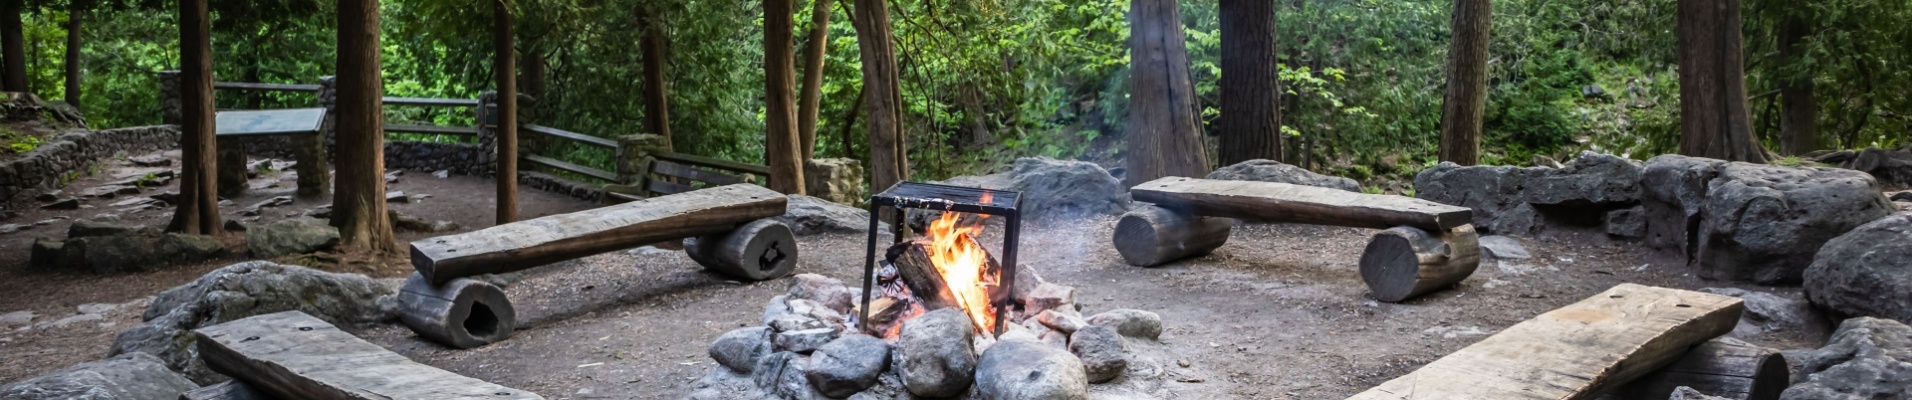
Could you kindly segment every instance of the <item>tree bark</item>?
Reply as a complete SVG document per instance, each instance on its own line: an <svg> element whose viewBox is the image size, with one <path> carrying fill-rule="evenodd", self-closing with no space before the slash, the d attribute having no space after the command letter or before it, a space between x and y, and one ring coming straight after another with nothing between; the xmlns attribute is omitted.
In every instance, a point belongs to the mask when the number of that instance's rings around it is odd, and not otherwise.
<svg viewBox="0 0 1912 400"><path fill-rule="evenodd" d="M794 0L764 0L764 30L766 125L766 162L771 171L769 188L785 194L804 194L803 163L802 145L797 131L795 103L793 86L795 81L793 22Z"/></svg>
<svg viewBox="0 0 1912 400"><path fill-rule="evenodd" d="M1767 162L1765 152L1752 132L1746 94L1743 63L1740 0L1678 0L1678 36L1682 134L1680 151L1682 155L1759 163Z"/></svg>
<svg viewBox="0 0 1912 400"><path fill-rule="evenodd" d="M1455 0L1451 22L1452 40L1447 62L1446 86L1442 111L1439 159L1463 165L1474 165L1479 163L1487 86L1488 52L1491 34L1492 4L1487 0Z"/></svg>
<svg viewBox="0 0 1912 400"><path fill-rule="evenodd" d="M879 193L908 178L905 142L901 132L902 115L900 94L899 69L896 62L891 25L885 0L854 0L853 21L858 37L864 84L862 96L867 115L866 126L869 131L870 163L870 193ZM881 217L899 229L903 225L897 213L887 212Z"/></svg>
<svg viewBox="0 0 1912 400"><path fill-rule="evenodd" d="M1810 68L1805 65L1806 39L1812 30L1806 19L1796 14L1787 17L1780 30L1782 73L1788 75L1781 79L1780 96L1782 107L1782 153L1789 155L1800 155L1820 149L1816 122L1818 110L1814 94L1815 86Z"/></svg>
<svg viewBox="0 0 1912 400"><path fill-rule="evenodd" d="M67 39L65 53L65 101L76 110L80 110L84 114L81 104L82 68L82 26L83 18L89 7L90 0L70 0L69 18L67 26Z"/></svg>
<svg viewBox="0 0 1912 400"><path fill-rule="evenodd" d="M0 84L6 92L30 92L24 46L23 23L20 17L24 7L24 0L0 0L0 53L4 53L4 70L0 77Z"/></svg>
<svg viewBox="0 0 1912 400"><path fill-rule="evenodd" d="M221 230L217 191L217 169L212 78L210 19L206 0L182 0L180 4L180 33L181 53L180 80L182 144L180 197L174 216L168 227L169 231L193 234L218 234Z"/></svg>
<svg viewBox="0 0 1912 400"><path fill-rule="evenodd" d="M385 205L385 191L383 149L382 80L381 73L379 0L340 0L338 6L337 127L336 186L331 223L339 229L342 249L390 254L398 252Z"/></svg>
<svg viewBox="0 0 1912 400"><path fill-rule="evenodd" d="M662 23L664 19L655 11L647 11L643 27L646 31L640 42L640 50L642 54L645 84L645 126L647 133L664 136L667 142L667 150L671 134L669 119L668 91L666 80L666 61L667 33Z"/></svg>
<svg viewBox="0 0 1912 400"><path fill-rule="evenodd" d="M1199 177L1208 173L1209 165L1191 79L1182 19L1175 0L1137 0L1132 2L1129 18L1131 27L1131 101L1126 152L1127 184L1132 186L1166 176Z"/></svg>
<svg viewBox="0 0 1912 400"><path fill-rule="evenodd" d="M496 180L496 225L514 222L518 220L517 189L518 109L513 29L515 20L505 0L493 0L494 24L493 28L494 72L497 88L498 124L496 130L497 161Z"/></svg>
<svg viewBox="0 0 1912 400"><path fill-rule="evenodd" d="M1279 96L1274 17L1275 2L1267 0L1221 0L1220 4L1221 66L1223 73L1221 77L1220 164L1230 165L1257 159L1282 160L1281 132L1279 126Z"/></svg>
<svg viewBox="0 0 1912 400"><path fill-rule="evenodd" d="M814 0L813 13L811 22L812 28L808 35L806 48L803 55L804 67L804 74L798 108L798 132L802 148L802 157L807 160L815 158L815 151L820 108L821 88L826 58L829 49L828 34L832 0Z"/></svg>

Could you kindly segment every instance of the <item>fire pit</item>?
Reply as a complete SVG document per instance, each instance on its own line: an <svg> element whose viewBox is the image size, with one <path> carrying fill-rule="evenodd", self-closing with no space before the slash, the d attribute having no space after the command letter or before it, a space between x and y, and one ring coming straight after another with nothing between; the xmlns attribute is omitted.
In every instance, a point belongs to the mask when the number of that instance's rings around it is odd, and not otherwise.
<svg viewBox="0 0 1912 400"><path fill-rule="evenodd" d="M932 309L953 307L963 309L978 331L987 329L992 337L1004 329L1001 318L1015 289L1017 243L1020 227L1020 192L909 182L903 182L871 198L870 226L858 326L867 333L893 338L902 321L919 316ZM899 211L912 208L942 211L942 215L927 226L924 237L913 240L901 239L888 250L880 270L876 259L878 218L884 206ZM1000 264L976 240L983 230L982 218L1001 216L1006 218L1002 260ZM874 285L882 286L881 301L873 306ZM965 213L981 216L971 224L963 224ZM873 309L878 319L872 320Z"/></svg>

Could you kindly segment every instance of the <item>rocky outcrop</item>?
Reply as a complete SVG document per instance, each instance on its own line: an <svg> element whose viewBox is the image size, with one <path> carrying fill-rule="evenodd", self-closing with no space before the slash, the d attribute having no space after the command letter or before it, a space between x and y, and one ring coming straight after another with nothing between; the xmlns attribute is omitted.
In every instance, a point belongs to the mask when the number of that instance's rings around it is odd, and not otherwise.
<svg viewBox="0 0 1912 400"><path fill-rule="evenodd" d="M1874 177L1885 187L1895 190L1912 189L1912 146L1896 150L1870 148L1858 151L1846 150L1831 152L1810 158L1814 161L1868 173Z"/></svg>
<svg viewBox="0 0 1912 400"><path fill-rule="evenodd" d="M81 220L69 228L69 238L63 241L44 239L37 240L33 246L30 264L38 267L68 270L83 270L98 273L131 272L148 271L171 265L198 262L223 256L227 251L223 243L211 236L160 232L154 229L128 226L101 221Z"/></svg>
<svg viewBox="0 0 1912 400"><path fill-rule="evenodd" d="M1745 306L1745 311L1733 332L1734 336L1749 337L1769 332L1808 331L1823 333L1825 321L1811 306L1807 301L1795 295L1786 295L1732 288L1705 288L1698 291L1740 298Z"/></svg>
<svg viewBox="0 0 1912 400"><path fill-rule="evenodd" d="M1416 196L1422 199L1472 208L1476 227L1500 235L1532 235L1554 230L1583 229L1624 238L1634 233L1633 226L1608 226L1608 211L1629 209L1639 203L1642 167L1632 161L1612 155L1585 152L1561 168L1539 167L1477 166L1462 167L1448 162L1422 171L1415 178ZM1624 213L1612 221L1623 224L1638 221L1626 219Z"/></svg>
<svg viewBox="0 0 1912 400"><path fill-rule="evenodd" d="M1672 155L1661 155L1647 161L1642 176L1642 204L1648 221L1646 242L1649 247L1683 260L1690 260L1698 249L1698 228L1708 189L1708 183L1718 176L1719 168L1726 163L1720 160Z"/></svg>
<svg viewBox="0 0 1912 400"><path fill-rule="evenodd" d="M1474 225L1478 228L1498 234L1528 234L1531 230L1531 223L1517 223L1517 216L1506 215L1517 207L1526 207L1530 214L1532 208L1524 205L1522 192L1527 177L1539 173L1540 168L1523 168L1504 166L1475 166L1463 167L1448 161L1419 172L1415 178L1416 197L1445 204L1467 207L1473 209Z"/></svg>
<svg viewBox="0 0 1912 400"><path fill-rule="evenodd" d="M258 226L248 227L245 234L249 253L252 257L262 259L271 259L286 255L310 253L331 248L337 245L341 239L337 228L319 220L307 218L291 218Z"/></svg>
<svg viewBox="0 0 1912 400"><path fill-rule="evenodd" d="M1613 155L1588 152L1584 152L1563 168L1544 168L1529 176L1522 191L1524 201L1531 204L1557 206L1606 206L1632 204L1639 200L1642 167L1630 160Z"/></svg>
<svg viewBox="0 0 1912 400"><path fill-rule="evenodd" d="M1781 400L1837 400L1896 399L1912 398L1912 327L1895 321L1872 318L1854 318L1843 322L1826 345L1814 351L1804 353L1798 360L1805 378L1783 392Z"/></svg>
<svg viewBox="0 0 1912 400"><path fill-rule="evenodd" d="M1804 283L1808 298L1815 304L1849 316L1864 316L1888 318L1912 324L1912 213L1898 213L1861 226L1826 243L1815 256L1813 262L1804 272Z"/></svg>
<svg viewBox="0 0 1912 400"><path fill-rule="evenodd" d="M1693 261L1703 278L1748 281L1769 284L1797 282L1823 244L1859 226L1888 215L1893 209L1872 177L1855 171L1827 168L1795 168L1743 163L1728 163L1721 166L1717 177L1709 183L1698 229L1698 244Z"/></svg>
<svg viewBox="0 0 1912 400"><path fill-rule="evenodd" d="M117 356L106 360L84 363L0 387L0 399L19 400L61 400L76 399L99 400L172 400L180 398L182 393L199 387L191 381L170 369L159 359L143 352Z"/></svg>
<svg viewBox="0 0 1912 400"><path fill-rule="evenodd" d="M789 195L785 213L775 218L788 226L796 235L810 235L824 233L862 233L867 231L869 222L869 212L865 210L829 201L821 198L803 195ZM888 232L887 224L880 224L878 232Z"/></svg>
<svg viewBox="0 0 1912 400"><path fill-rule="evenodd" d="M1216 170L1207 175L1206 179L1272 182L1329 188L1355 192L1362 191L1359 185L1354 179L1318 174L1302 168L1270 160L1250 160Z"/></svg>
<svg viewBox="0 0 1912 400"><path fill-rule="evenodd" d="M1072 219L1103 215L1118 215L1127 211L1130 206L1127 187L1100 166L1087 162L1034 157L1017 159L1012 171L982 176L962 176L939 182L945 184L990 189L1020 191L1022 201L1022 215L1027 219ZM911 213L912 225L934 217L934 213Z"/></svg>
<svg viewBox="0 0 1912 400"><path fill-rule="evenodd" d="M157 356L171 368L202 384L218 383L223 378L208 369L198 357L192 330L202 327L253 316L292 310L302 311L333 324L362 324L390 319L389 310L396 305L391 298L392 288L361 275L332 273L261 261L251 261L232 265L215 270L190 283L167 290L156 297L142 316L144 322L120 332L111 349L111 354L145 353Z"/></svg>

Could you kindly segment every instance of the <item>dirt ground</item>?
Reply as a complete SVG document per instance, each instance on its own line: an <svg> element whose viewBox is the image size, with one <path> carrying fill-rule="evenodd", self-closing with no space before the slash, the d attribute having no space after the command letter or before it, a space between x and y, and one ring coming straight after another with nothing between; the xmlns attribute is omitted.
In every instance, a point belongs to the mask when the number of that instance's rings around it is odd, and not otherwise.
<svg viewBox="0 0 1912 400"><path fill-rule="evenodd" d="M1125 265L1109 243L1115 217L1084 221L1026 224L1021 260L1051 282L1075 286L1085 316L1117 308L1149 309L1163 316L1166 329L1159 343L1130 342L1137 361L1122 382L1093 386L1095 398L1211 398L1340 399L1410 371L1513 324L1625 282L1681 288L1734 287L1796 295L1799 288L1766 288L1699 280L1677 263L1654 263L1639 243L1614 242L1598 237L1579 239L1521 239L1535 258L1524 260L1484 260L1479 271L1458 286L1397 305L1370 300L1355 263L1372 230L1288 225L1244 224L1216 254L1151 269ZM705 272L679 251L648 247L555 264L520 275L506 289L518 309L521 329L508 341L473 350L452 350L420 338L396 322L354 329L360 336L423 363L557 399L681 398L715 365L706 354L707 345L726 330L758 324L766 302L786 290L788 279L747 284ZM67 215L61 223L0 237L0 313L27 309L39 314L32 328L0 329L0 382L9 382L103 356L117 331L135 324L151 295L241 257L138 274L104 275L27 270L22 264L33 236L59 236L69 221L99 209L56 213L34 209L9 224ZM490 225L490 180L470 177L437 178L410 171L391 189L434 195L422 203L395 205L401 212L458 222L468 229ZM800 270L854 282L861 278L864 235L827 234L802 237ZM591 207L583 202L530 189L522 194L528 217ZM1816 333L1790 332L1741 338L1780 349L1812 347L1824 339ZM113 304L99 319L53 324L87 303ZM297 203L266 214L301 213L317 204ZM234 200L241 208L275 193L269 190ZM130 216L144 223L163 223L162 211ZM371 271L378 277L396 277L406 271ZM981 240L993 248L1002 240L996 236Z"/></svg>

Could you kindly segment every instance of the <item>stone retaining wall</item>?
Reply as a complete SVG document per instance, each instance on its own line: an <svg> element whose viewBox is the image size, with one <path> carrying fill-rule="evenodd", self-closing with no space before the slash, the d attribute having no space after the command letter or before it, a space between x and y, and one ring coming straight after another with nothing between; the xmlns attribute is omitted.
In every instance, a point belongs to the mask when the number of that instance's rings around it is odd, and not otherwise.
<svg viewBox="0 0 1912 400"><path fill-rule="evenodd" d="M180 130L175 126L161 125L96 131L71 131L57 135L34 150L15 159L0 163L0 202L10 202L32 192L55 189L61 184L61 176L72 171L82 171L96 161L121 153L138 153L174 147L180 142Z"/></svg>

